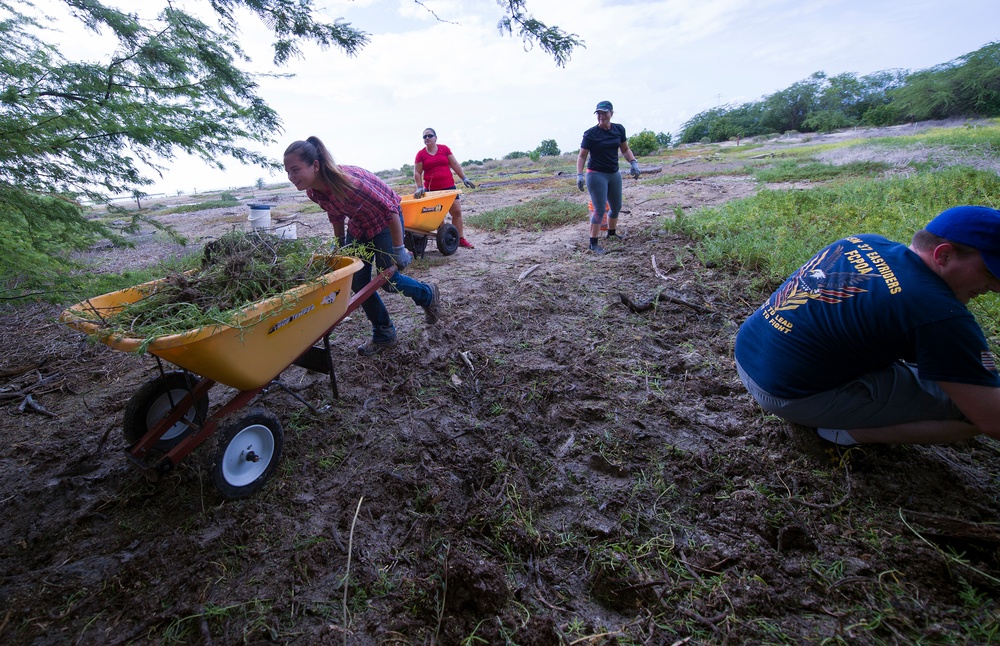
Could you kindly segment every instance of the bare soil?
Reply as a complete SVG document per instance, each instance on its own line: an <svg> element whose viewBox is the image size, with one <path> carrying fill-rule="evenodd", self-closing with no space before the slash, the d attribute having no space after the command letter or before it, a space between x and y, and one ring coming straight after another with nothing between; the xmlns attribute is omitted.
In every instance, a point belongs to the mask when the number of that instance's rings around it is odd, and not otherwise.
<svg viewBox="0 0 1000 646"><path fill-rule="evenodd" d="M124 457L123 412L135 390L159 373L154 359L110 350L55 322L61 307L25 306L3 310L0 361L0 503L0 641L9 644L123 643L576 644L769 643L985 643L996 637L1000 570L996 525L1000 450L985 438L947 447L870 447L841 452L759 410L738 381L731 357L733 333L766 294L749 289L750 277L702 265L691 241L662 231L662 216L754 194L759 186L747 175L698 176L700 170L734 170L738 162L693 158L660 170L683 178L666 186L625 179L624 240L602 258L586 253L586 223L545 232L467 232L476 247L444 258L433 247L407 273L439 285L444 303L442 321L428 327L419 308L400 296L384 296L402 342L395 351L363 359L353 351L371 332L360 312L334 330L335 368L341 397L333 399L328 376L291 366L281 380L319 414L276 387L254 403L276 414L286 433L281 467L260 493L240 501L224 500L206 476L210 440L157 484L145 480ZM465 215L551 194L587 202L563 176L480 188L462 195ZM198 245L246 221L244 209L162 217ZM150 231L138 237L135 251L96 250L90 254L103 270L119 270L181 251ZM304 232L328 234L323 214L298 214L305 197L287 188L256 195ZM637 313L622 302L647 303L661 291L675 299ZM213 406L234 395L230 388L214 387Z"/></svg>

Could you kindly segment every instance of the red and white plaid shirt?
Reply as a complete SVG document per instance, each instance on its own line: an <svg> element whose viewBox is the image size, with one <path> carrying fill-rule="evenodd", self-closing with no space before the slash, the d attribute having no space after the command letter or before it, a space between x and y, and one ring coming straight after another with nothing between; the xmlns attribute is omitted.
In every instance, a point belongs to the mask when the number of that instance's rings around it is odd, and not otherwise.
<svg viewBox="0 0 1000 646"><path fill-rule="evenodd" d="M374 174L362 168L354 166L339 166L340 170L351 178L352 184L343 200L332 193L307 189L306 193L308 198L316 203L326 212L331 223L342 223L348 219L347 230L354 239L369 240L386 228L393 217L398 217L398 211L401 200L400 196Z"/></svg>

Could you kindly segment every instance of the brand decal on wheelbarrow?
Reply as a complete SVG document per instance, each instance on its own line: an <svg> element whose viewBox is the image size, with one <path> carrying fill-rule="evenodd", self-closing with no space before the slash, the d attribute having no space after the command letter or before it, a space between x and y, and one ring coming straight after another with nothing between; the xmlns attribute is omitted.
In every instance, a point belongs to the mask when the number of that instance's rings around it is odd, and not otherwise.
<svg viewBox="0 0 1000 646"><path fill-rule="evenodd" d="M315 309L315 305L310 305L302 310L283 319L275 324L268 330L268 334L274 333L274 332Z"/></svg>
<svg viewBox="0 0 1000 646"><path fill-rule="evenodd" d="M443 206L439 204L434 206L426 206L422 207L421 213L437 212L443 210Z"/></svg>

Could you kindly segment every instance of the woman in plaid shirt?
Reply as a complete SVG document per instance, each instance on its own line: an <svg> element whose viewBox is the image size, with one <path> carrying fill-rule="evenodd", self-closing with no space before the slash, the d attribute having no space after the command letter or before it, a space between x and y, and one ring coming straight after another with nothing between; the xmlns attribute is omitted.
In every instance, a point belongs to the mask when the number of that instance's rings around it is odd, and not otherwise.
<svg viewBox="0 0 1000 646"><path fill-rule="evenodd" d="M424 309L427 325L436 323L440 314L440 299L437 285L421 282L400 273L413 258L403 245L402 214L400 208L401 199L389 186L371 172L356 166L338 166L325 146L317 137L311 136L306 141L294 141L284 152L284 166L289 179L298 190L305 190L308 197L327 213L340 246L356 242L373 248L375 265L380 272L394 262L399 269L386 287L386 291L402 293ZM378 294L374 293L361 305L373 328L372 340L358 347L359 355L370 356L398 345L395 329L389 314ZM371 263L365 261L364 267L353 276L352 290L357 293L371 281Z"/></svg>

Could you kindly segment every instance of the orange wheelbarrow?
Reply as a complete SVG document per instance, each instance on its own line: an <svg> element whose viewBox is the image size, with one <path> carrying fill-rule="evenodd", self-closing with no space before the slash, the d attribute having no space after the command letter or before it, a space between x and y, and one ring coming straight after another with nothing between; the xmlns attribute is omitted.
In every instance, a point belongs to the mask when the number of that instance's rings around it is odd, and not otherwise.
<svg viewBox="0 0 1000 646"><path fill-rule="evenodd" d="M415 198L411 195L402 196L401 208L403 213L404 246L416 256L423 257L426 250L427 241L431 234L435 236L438 251L445 256L454 254L459 245L459 237L457 229L453 224L443 222L456 198L461 192L455 188L450 190L428 191L422 198Z"/></svg>

